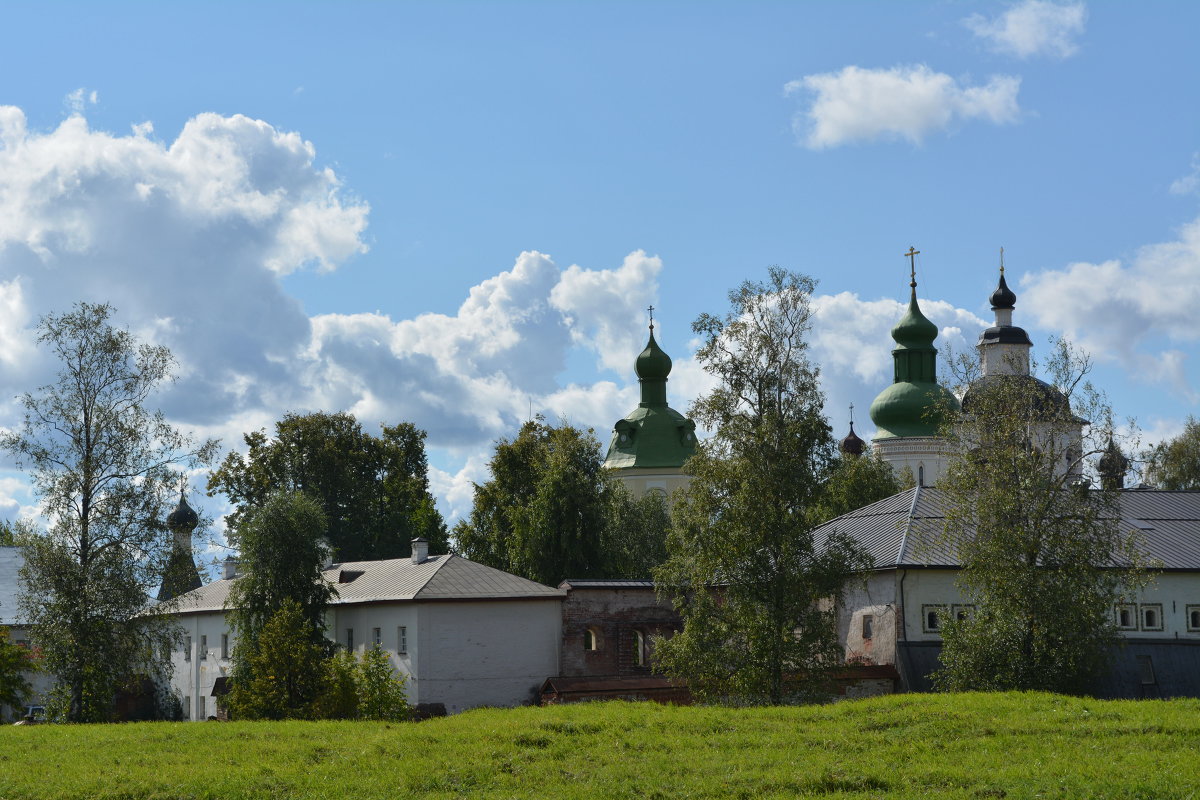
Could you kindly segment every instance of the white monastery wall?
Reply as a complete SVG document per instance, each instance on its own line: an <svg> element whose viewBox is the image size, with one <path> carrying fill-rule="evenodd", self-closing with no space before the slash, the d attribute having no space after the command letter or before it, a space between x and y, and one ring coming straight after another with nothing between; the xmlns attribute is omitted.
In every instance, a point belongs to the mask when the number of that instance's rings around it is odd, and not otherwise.
<svg viewBox="0 0 1200 800"><path fill-rule="evenodd" d="M420 605L418 635L421 646L418 666L420 703L441 702L452 713L480 706L513 706L530 703L544 680L559 673L559 656L561 637L561 600L472 601L468 602L428 602Z"/></svg>

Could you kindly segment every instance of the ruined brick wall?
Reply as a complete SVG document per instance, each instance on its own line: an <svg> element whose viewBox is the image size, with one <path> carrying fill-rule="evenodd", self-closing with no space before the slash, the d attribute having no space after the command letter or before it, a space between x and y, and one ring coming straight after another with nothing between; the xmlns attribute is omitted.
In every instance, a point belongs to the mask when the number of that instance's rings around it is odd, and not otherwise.
<svg viewBox="0 0 1200 800"><path fill-rule="evenodd" d="M681 628L681 621L668 602L658 600L652 587L641 588L586 588L568 587L568 595L563 604L562 644L560 674L567 677L628 677L647 676L653 673L653 656L652 637L658 635L669 636ZM590 629L596 634L597 646L593 651L585 648L585 633ZM644 644L644 664L637 665L637 636L640 632Z"/></svg>

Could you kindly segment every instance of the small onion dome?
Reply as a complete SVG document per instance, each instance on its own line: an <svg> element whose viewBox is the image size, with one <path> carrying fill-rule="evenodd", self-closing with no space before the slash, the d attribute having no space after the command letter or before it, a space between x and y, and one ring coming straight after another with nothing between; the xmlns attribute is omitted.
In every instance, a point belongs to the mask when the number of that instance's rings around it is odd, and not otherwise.
<svg viewBox="0 0 1200 800"><path fill-rule="evenodd" d="M1016 295L1008 287L1003 272L1001 272L998 286L994 292L990 295L990 302L993 309L1013 309L1016 301Z"/></svg>
<svg viewBox="0 0 1200 800"><path fill-rule="evenodd" d="M645 348L636 359L635 366L636 373L641 380L666 380L672 368L672 360L659 346L655 339L651 328L649 340Z"/></svg>
<svg viewBox="0 0 1200 800"><path fill-rule="evenodd" d="M173 531L178 531L180 530L190 532L196 528L199 523L199 518L196 512L190 507L182 493L177 506L167 518L167 525Z"/></svg>
<svg viewBox="0 0 1200 800"><path fill-rule="evenodd" d="M839 449L844 454L855 456L861 456L865 450L865 443L855 432L853 426L854 422L850 422L850 431L846 437L840 442Z"/></svg>
<svg viewBox="0 0 1200 800"><path fill-rule="evenodd" d="M1129 459L1125 457L1110 436L1105 450L1098 463L1098 473L1104 481L1113 481L1119 488L1129 467Z"/></svg>
<svg viewBox="0 0 1200 800"><path fill-rule="evenodd" d="M905 314L891 331L891 336L899 347L909 349L930 348L939 333L937 325L924 316L918 305L915 288L913 288L909 305Z"/></svg>

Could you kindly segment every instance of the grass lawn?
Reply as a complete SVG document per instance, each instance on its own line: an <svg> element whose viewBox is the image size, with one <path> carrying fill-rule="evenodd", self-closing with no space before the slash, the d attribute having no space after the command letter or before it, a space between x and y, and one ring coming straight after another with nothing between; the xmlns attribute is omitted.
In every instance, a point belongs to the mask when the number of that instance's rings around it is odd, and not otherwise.
<svg viewBox="0 0 1200 800"><path fill-rule="evenodd" d="M356 800L371 798L749 798L812 796L855 798L1200 798L1200 701L1100 701L1041 694L965 694L961 695L902 695L803 708L732 709L616 703L478 711L418 724L350 723L150 723L101 726L10 726L0 729L0 798L332 798Z"/></svg>

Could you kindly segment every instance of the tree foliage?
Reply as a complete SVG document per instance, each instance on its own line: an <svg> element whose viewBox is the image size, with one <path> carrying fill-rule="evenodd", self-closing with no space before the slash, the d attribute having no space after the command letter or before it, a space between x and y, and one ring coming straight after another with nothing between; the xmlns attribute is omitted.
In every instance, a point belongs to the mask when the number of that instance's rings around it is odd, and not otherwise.
<svg viewBox="0 0 1200 800"><path fill-rule="evenodd" d="M326 673L327 650L322 642L314 641L312 625L305 608L289 597L268 617L253 637L239 638L234 655L234 673L227 701L231 716L238 719L262 719L313 718L328 684Z"/></svg>
<svg viewBox="0 0 1200 800"><path fill-rule="evenodd" d="M327 518L319 505L304 493L280 491L268 495L263 504L244 520L241 526L239 576L230 590L227 605L231 625L238 633L239 647L251 645L269 621L288 605L294 603L300 608L310 642L323 642L325 611L336 590L321 574L328 555L326 542Z"/></svg>
<svg viewBox="0 0 1200 800"><path fill-rule="evenodd" d="M869 453L859 456L839 455L833 463L817 504L817 517L825 522L902 491L906 487L893 468L875 453Z"/></svg>
<svg viewBox="0 0 1200 800"><path fill-rule="evenodd" d="M12 641L8 627L0 626L0 706L8 706L12 708L19 708L32 691L27 677L29 673L37 671L39 664L33 657L33 651Z"/></svg>
<svg viewBox="0 0 1200 800"><path fill-rule="evenodd" d="M973 612L948 621L943 630L942 669L934 675L937 686L946 689L1084 691L1105 667L1114 641L1113 604L1122 591L1135 591L1145 579L1135 568L1140 559L1136 540L1118 527L1118 492L1084 479L1084 463L1103 453L1112 429L1105 400L1086 380L1090 362L1066 343L1058 344L1047 364L1048 384L1027 376L997 376L974 381L963 400L963 414L944 431L959 456L938 486L946 494L947 538L957 548L962 567L957 584ZM1094 420L1081 439L1079 412Z"/></svg>
<svg viewBox="0 0 1200 800"><path fill-rule="evenodd" d="M21 538L23 555L21 607L43 654L44 666L60 680L68 721L107 719L116 688L135 675L165 671L165 662L147 654L167 651L173 630L163 618L143 614L150 589L158 583L171 546L162 515L177 479L173 465L207 463L215 452L216 441L195 445L147 405L156 389L171 377L174 360L166 347L141 344L127 331L110 326L111 306L80 303L67 313L42 317L37 341L50 349L61 365L55 381L19 398L25 414L18 429L0 435L0 447L12 454L20 466L28 468L49 527L46 532Z"/></svg>
<svg viewBox="0 0 1200 800"><path fill-rule="evenodd" d="M719 380L717 387L694 403L690 416L713 433L686 466L693 480L673 510L673 528L667 540L668 561L654 573L662 588L673 596L684 623L683 631L657 645L658 664L670 675L685 678L696 695L775 704L821 692L827 672L841 662L834 622L837 602L850 575L869 566L869 557L850 539L837 533L817 542L812 531L823 520L825 481L835 461L833 439L823 415L817 368L807 358L812 279L772 267L767 283L746 282L730 293L731 310L722 317L703 314L692 325L703 342L696 356L705 370Z"/></svg>
<svg viewBox="0 0 1200 800"><path fill-rule="evenodd" d="M1200 489L1200 421L1189 415L1183 430L1177 437L1157 445L1146 455L1154 481L1160 488L1172 490L1193 490Z"/></svg>
<svg viewBox="0 0 1200 800"><path fill-rule="evenodd" d="M552 585L568 577L602 577L605 573L602 540L609 516L613 490L611 480L603 470L599 444L590 430L584 431L566 424L552 426L539 417L525 423L512 441L500 439L489 465L492 480L476 487L471 517L456 526L455 535L463 554L472 560Z"/></svg>
<svg viewBox="0 0 1200 800"><path fill-rule="evenodd" d="M671 522L665 497L654 492L635 498L617 478L603 468L603 451L592 431L576 428L564 422L554 427L539 417L524 424L513 440L499 439L489 465L491 480L475 486L473 513L455 527L455 538L463 554L470 559L553 586L566 578L649 577L651 569L665 559L665 536Z"/></svg>
<svg viewBox="0 0 1200 800"><path fill-rule="evenodd" d="M243 522L277 490L301 491L319 502L328 520L328 535L337 561L350 561L408 557L413 537L429 539L431 552L446 552L449 543L447 530L429 491L427 459L424 448L425 433L411 424L384 425L378 437L365 432L359 422L349 413L288 414L276 424L273 440L262 430L245 434L247 454L229 453L208 482L209 493L223 492L236 507L227 518L233 540L239 539Z"/></svg>

